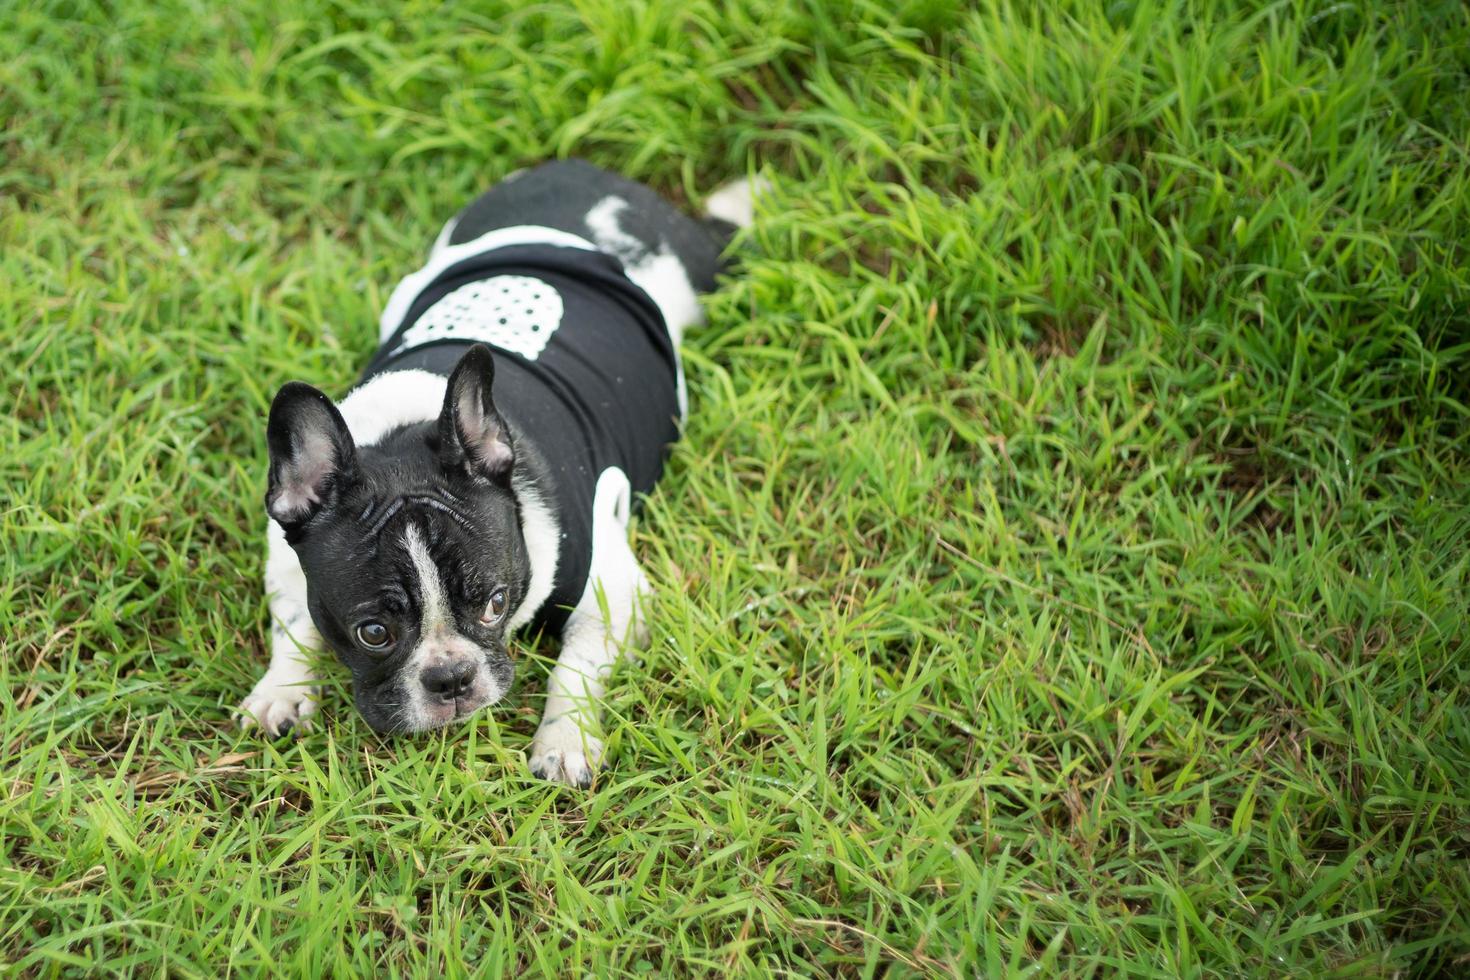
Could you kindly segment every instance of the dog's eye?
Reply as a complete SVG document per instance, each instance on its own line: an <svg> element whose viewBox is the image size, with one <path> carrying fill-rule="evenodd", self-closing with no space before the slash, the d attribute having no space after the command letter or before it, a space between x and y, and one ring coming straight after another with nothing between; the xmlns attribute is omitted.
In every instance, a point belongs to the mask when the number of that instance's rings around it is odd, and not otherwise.
<svg viewBox="0 0 1470 980"><path fill-rule="evenodd" d="M505 615L508 604L508 599L504 588L499 588L493 592L485 610L480 618L480 622L485 625L492 625L499 622Z"/></svg>
<svg viewBox="0 0 1470 980"><path fill-rule="evenodd" d="M370 621L359 625L356 630L356 637L359 643L364 647L371 650L382 650L390 644L392 635L388 627L381 623L374 621Z"/></svg>

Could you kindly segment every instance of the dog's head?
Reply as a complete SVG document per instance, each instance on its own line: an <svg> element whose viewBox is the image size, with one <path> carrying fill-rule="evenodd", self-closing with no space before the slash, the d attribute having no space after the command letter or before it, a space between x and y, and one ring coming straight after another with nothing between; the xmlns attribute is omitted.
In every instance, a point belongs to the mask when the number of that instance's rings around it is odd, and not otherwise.
<svg viewBox="0 0 1470 980"><path fill-rule="evenodd" d="M518 457L509 430L492 402L493 361L489 349L477 345L464 355L449 380L439 420L401 428L371 447L356 447L341 414L327 395L298 381L283 386L272 404L267 435L270 459L267 511L282 526L306 576L309 612L323 638L352 673L356 705L367 722L379 731L418 731L442 726L499 700L510 687L513 671L506 644L508 624L526 596L530 568L511 483Z"/></svg>

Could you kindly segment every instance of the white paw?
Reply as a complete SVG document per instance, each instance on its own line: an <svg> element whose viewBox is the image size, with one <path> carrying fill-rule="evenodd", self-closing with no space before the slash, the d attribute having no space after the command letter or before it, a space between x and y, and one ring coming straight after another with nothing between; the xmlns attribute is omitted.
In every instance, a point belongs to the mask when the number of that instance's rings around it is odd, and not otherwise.
<svg viewBox="0 0 1470 980"><path fill-rule="evenodd" d="M310 717L317 709L316 690L306 678L294 674L289 676L275 675L268 671L255 686L251 693L239 706L237 716L241 728L246 729L258 725L268 737L280 737L292 731L305 732L311 729Z"/></svg>
<svg viewBox="0 0 1470 980"><path fill-rule="evenodd" d="M533 740L529 759L530 771L538 777L582 788L590 786L594 773L603 758L603 744L600 738L584 732L572 719L560 719L540 727Z"/></svg>

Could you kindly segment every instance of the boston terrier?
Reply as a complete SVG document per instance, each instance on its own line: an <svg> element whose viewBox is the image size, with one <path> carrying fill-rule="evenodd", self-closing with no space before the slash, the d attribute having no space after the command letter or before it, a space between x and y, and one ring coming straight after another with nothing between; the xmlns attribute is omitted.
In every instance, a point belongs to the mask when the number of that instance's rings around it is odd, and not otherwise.
<svg viewBox="0 0 1470 980"><path fill-rule="evenodd" d="M270 666L240 707L240 720L274 737L307 727L319 694L308 653L328 646L351 673L356 707L374 730L411 733L446 726L502 699L512 684L509 638L520 630L559 636L561 647L529 758L531 771L546 778L586 787L601 760L597 704L621 647L640 638L639 602L649 586L627 541L629 516L656 480L687 408L679 347L682 332L702 318L697 293L713 289L728 239L752 217L754 184L738 181L709 196L705 219L687 217L649 188L571 159L518 172L486 192L443 226L424 266L395 287L380 320L380 346L357 385L339 404L305 382L287 382L273 400L267 425L269 548L265 577L272 623Z"/></svg>

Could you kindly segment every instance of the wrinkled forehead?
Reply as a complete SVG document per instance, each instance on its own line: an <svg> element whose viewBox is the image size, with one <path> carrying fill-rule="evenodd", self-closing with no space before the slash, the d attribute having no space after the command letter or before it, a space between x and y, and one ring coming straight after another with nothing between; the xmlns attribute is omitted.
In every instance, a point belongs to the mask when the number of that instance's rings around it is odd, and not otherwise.
<svg viewBox="0 0 1470 980"><path fill-rule="evenodd" d="M502 536L479 514L448 513L443 509L401 500L372 502L310 536L301 549L302 565L312 583L337 602L365 601L381 593L404 592L407 600L421 597L427 568L445 569L469 570L486 563L492 553L487 543Z"/></svg>

